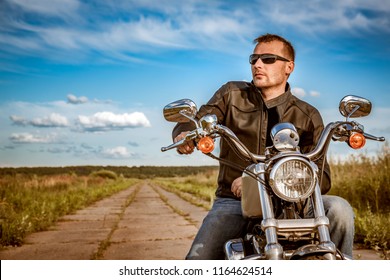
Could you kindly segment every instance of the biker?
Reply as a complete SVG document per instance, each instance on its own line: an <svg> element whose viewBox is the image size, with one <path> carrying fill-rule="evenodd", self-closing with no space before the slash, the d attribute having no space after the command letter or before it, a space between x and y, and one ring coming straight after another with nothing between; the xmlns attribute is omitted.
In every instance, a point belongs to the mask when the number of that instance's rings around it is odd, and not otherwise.
<svg viewBox="0 0 390 280"><path fill-rule="evenodd" d="M273 34L265 34L253 40L256 45L249 61L251 65L252 77L252 82L232 81L227 83L217 90L207 104L201 106L197 115L198 119L207 114L215 114L218 118L218 123L230 128L251 152L257 154L264 154L265 148L272 145L270 131L274 125L280 122L289 122L295 125L300 136L300 148L303 153L311 151L316 145L324 126L321 116L317 109L305 102L292 95L290 86L287 80L294 69L295 51L291 43L281 36ZM242 181L240 171L220 163L216 198L211 209L205 217L188 253L186 259L224 259L223 245L227 240L240 237L244 232L247 222L242 215L240 198ZM326 195L330 188L330 170L325 158L321 187L326 215L330 221L330 233L331 239L342 253L352 257L352 252L354 233L354 216L352 208L347 201L339 197ZM239 163L242 167L248 165L231 150L228 144L221 139L220 148L220 157L231 162ZM173 130L172 135L175 143L184 138L187 133L195 128L192 122L178 123ZM194 143L190 142L177 148L178 154L191 154L194 150ZM316 163L321 168L324 158ZM306 215L313 215L311 211Z"/></svg>

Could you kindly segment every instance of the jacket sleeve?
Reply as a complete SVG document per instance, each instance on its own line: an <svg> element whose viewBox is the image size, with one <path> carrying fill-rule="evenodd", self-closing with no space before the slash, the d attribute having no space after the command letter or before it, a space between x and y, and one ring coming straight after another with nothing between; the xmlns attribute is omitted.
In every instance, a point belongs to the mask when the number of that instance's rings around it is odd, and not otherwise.
<svg viewBox="0 0 390 280"><path fill-rule="evenodd" d="M207 104L201 106L198 111L196 118L198 121L202 117L208 114L215 114L218 119L218 123L223 123L224 121L226 110L226 105L228 98L229 86L229 82L220 88L215 93L207 103ZM196 128L194 123L192 122L181 123L177 123L173 130L172 135L172 139L173 139L182 132L194 130Z"/></svg>

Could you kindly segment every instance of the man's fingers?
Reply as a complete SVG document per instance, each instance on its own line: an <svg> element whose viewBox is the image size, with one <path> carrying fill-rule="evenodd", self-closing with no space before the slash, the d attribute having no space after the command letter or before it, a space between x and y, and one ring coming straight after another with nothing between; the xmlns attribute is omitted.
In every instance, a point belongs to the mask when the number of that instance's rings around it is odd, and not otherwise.
<svg viewBox="0 0 390 280"><path fill-rule="evenodd" d="M188 144L185 144L177 148L178 152L182 154L191 154L194 150L194 146L193 144L191 145L187 143Z"/></svg>
<svg viewBox="0 0 390 280"><path fill-rule="evenodd" d="M238 197L241 197L242 181L242 177L239 177L235 179L232 183L231 190L234 195Z"/></svg>
<svg viewBox="0 0 390 280"><path fill-rule="evenodd" d="M191 154L194 150L195 146L193 142L194 141L190 141L186 143L177 148L177 152L180 154ZM190 131L188 131L180 133L178 136L175 137L174 141L175 143L184 139L189 132Z"/></svg>

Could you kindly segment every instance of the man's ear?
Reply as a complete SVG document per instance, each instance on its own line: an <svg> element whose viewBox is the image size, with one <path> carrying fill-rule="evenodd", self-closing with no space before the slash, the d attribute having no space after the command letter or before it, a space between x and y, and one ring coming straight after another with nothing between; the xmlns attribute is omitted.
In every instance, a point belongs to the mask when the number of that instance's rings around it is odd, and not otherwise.
<svg viewBox="0 0 390 280"><path fill-rule="evenodd" d="M293 71L295 66L295 65L294 61L290 61L286 63L286 74L290 75Z"/></svg>

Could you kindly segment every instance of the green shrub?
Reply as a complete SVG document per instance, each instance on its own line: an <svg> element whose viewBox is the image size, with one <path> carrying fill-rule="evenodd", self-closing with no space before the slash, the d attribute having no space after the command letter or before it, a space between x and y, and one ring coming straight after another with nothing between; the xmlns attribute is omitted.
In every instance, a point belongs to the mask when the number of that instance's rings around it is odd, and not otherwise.
<svg viewBox="0 0 390 280"><path fill-rule="evenodd" d="M91 173L90 176L95 177L99 177L103 178L116 180L118 177L118 176L114 171L106 170L103 169L103 170L96 171Z"/></svg>
<svg viewBox="0 0 390 280"><path fill-rule="evenodd" d="M355 243L365 244L365 247L371 248L382 252L386 258L390 257L389 253L390 247L390 214L374 214L368 206L366 211L359 211L356 216L355 221Z"/></svg>

